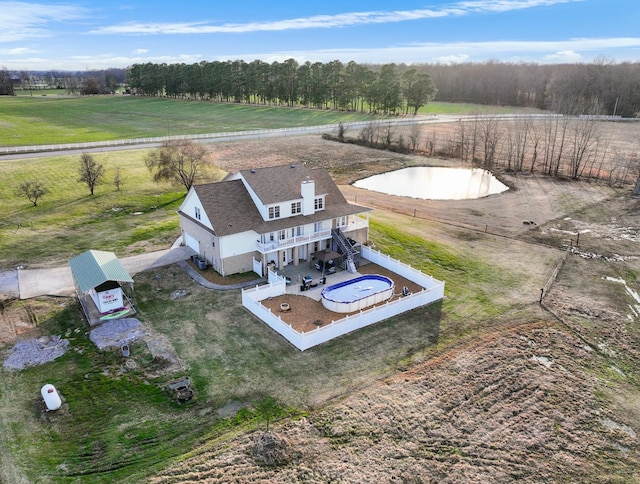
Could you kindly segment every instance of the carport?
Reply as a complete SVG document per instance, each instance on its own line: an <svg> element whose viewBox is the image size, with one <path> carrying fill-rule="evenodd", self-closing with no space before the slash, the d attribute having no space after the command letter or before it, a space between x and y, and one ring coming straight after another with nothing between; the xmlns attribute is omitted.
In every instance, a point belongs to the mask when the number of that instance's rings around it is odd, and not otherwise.
<svg viewBox="0 0 640 484"><path fill-rule="evenodd" d="M90 326L96 325L108 320L131 316L136 313L133 303L133 280L117 258L114 253L96 250L89 250L73 258L69 262L76 290L79 300Z"/></svg>

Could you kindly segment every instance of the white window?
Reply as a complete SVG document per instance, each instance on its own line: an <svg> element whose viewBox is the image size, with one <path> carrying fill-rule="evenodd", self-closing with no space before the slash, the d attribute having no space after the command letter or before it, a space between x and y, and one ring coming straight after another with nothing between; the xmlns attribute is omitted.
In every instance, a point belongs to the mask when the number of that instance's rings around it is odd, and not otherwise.
<svg viewBox="0 0 640 484"><path fill-rule="evenodd" d="M314 232L317 233L322 231L322 222L315 222L314 225Z"/></svg>
<svg viewBox="0 0 640 484"><path fill-rule="evenodd" d="M293 202L291 205L291 211L292 215L298 214L301 213L301 202Z"/></svg>
<svg viewBox="0 0 640 484"><path fill-rule="evenodd" d="M199 207L195 207L195 217L197 220L201 220L201 212Z"/></svg>
<svg viewBox="0 0 640 484"><path fill-rule="evenodd" d="M321 197L317 197L319 198L315 198L314 203L314 209L317 210L322 210L324 207L324 199Z"/></svg>
<svg viewBox="0 0 640 484"><path fill-rule="evenodd" d="M278 236L279 240L285 240L286 238L286 234L285 230L282 230L278 231Z"/></svg>
<svg viewBox="0 0 640 484"><path fill-rule="evenodd" d="M280 217L280 207L278 206L272 206L274 207L269 207L269 219L275 219Z"/></svg>

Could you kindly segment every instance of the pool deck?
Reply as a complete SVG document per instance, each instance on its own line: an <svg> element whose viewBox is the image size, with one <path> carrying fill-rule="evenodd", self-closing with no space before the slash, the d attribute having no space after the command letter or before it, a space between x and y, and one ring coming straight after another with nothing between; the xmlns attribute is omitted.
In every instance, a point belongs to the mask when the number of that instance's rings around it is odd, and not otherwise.
<svg viewBox="0 0 640 484"><path fill-rule="evenodd" d="M297 266L287 266L282 272L278 271L278 273L291 279L291 284L287 285L286 294L295 295L300 295L308 297L316 301L321 301L321 292L324 287L355 278L362 275L360 272L352 273L338 268L335 273L325 275L326 279L326 284L320 284L319 281L322 276L321 272L311 267L301 261L301 264ZM301 282L306 276L311 277L314 283L318 282L317 286L313 287L305 291L300 291Z"/></svg>

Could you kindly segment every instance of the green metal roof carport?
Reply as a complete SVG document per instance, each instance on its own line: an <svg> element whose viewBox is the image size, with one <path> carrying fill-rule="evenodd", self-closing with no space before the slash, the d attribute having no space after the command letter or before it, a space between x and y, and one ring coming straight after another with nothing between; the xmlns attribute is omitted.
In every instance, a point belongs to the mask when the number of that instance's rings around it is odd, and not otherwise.
<svg viewBox="0 0 640 484"><path fill-rule="evenodd" d="M89 250L69 260L69 263L74 279L80 291L84 294L107 281L112 281L133 283L133 280L117 258L114 253L97 250Z"/></svg>

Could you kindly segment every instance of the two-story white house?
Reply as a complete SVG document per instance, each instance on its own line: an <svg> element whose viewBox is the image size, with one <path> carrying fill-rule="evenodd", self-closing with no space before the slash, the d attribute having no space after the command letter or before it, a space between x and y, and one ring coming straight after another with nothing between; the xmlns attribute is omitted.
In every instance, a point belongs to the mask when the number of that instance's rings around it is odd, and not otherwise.
<svg viewBox="0 0 640 484"><path fill-rule="evenodd" d="M358 246L368 240L369 215L370 209L347 202L328 172L320 168L310 169L302 165L287 165L239 171L216 183L192 186L179 210L183 242L211 264L216 271L223 275L255 271L263 276L269 263L281 270L288 264L298 265L302 261L309 261L312 253L327 249L338 252L345 267L357 265L359 255Z"/></svg>

